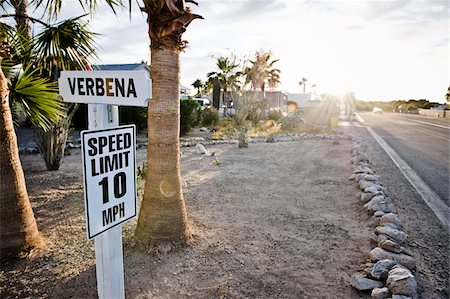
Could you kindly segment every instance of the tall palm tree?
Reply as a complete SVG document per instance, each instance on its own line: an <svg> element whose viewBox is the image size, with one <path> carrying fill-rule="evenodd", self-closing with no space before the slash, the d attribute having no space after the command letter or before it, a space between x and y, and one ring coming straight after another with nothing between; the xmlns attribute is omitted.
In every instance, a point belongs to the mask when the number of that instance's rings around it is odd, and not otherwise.
<svg viewBox="0 0 450 299"><path fill-rule="evenodd" d="M149 141L147 150L148 168L143 199L139 213L138 222L135 233L137 247L146 250L162 250L167 251L172 248L186 244L190 237L187 215L181 185L179 145L179 92L180 72L179 55L186 45L186 41L182 41L182 35L192 20L203 17L192 13L189 8L185 6L185 2L197 4L191 0L143 0L141 10L147 14L148 32L151 43L151 63L152 99L148 105L148 137ZM44 5L50 15L58 15L62 4L62 0L36 0L36 5ZM94 12L98 1L92 0L79 0L83 7L90 12ZM124 4L122 0L104 0L113 9ZM131 11L131 0L127 1Z"/></svg>
<svg viewBox="0 0 450 299"><path fill-rule="evenodd" d="M223 91L222 96L222 104L228 100L228 92L231 88L231 90L237 89L239 84L239 80L243 73L237 70L239 66L239 64L234 56L230 58L226 57L221 57L217 58L216 66L219 70L215 72L211 72L207 74L208 82L219 82L220 86Z"/></svg>
<svg viewBox="0 0 450 299"><path fill-rule="evenodd" d="M72 62L66 57L52 56L52 64L46 64L41 61L42 57L47 58L49 53L37 52L38 47L46 48L47 41L62 54L65 50L64 43L72 43L73 48L84 49L84 45L67 39L61 33L71 32L76 35L84 31L77 27L71 29L69 25L77 21L73 19L59 24L56 28L28 16L27 11L26 0L17 0L10 3L5 1L1 2L2 9L7 3L16 9L16 13L11 15L2 15L13 17L17 20L31 19L44 25L42 36L51 32L55 33L51 39L46 40L39 37L35 39L30 36L26 22L18 23L15 29L4 23L0 23L0 41L2 45L0 59L1 110L0 131L1 140L0 145L0 205L1 209L0 220L0 250L2 259L6 257L15 256L21 251L39 247L43 244L38 230L29 199L18 153L17 142L10 108L20 105L35 126L45 131L54 126L54 122L64 117L64 108L58 97L57 85L52 76L54 66L65 65ZM70 54L74 57L80 52L72 50ZM15 66L15 70L11 72L11 66Z"/></svg>
<svg viewBox="0 0 450 299"><path fill-rule="evenodd" d="M300 82L299 83L300 86L303 86L303 93L305 93L306 89L306 87L308 79L306 78L302 78Z"/></svg>
<svg viewBox="0 0 450 299"><path fill-rule="evenodd" d="M254 61L250 60L251 66L245 69L246 81L251 83L253 89L260 88L263 95L265 95L265 91L266 83L271 88L275 88L280 82L280 70L275 68L274 69L274 64L280 60L276 59L271 61L272 53L261 50L256 52Z"/></svg>
<svg viewBox="0 0 450 299"><path fill-rule="evenodd" d="M190 9L185 6L185 1L172 0L146 0L142 10L147 14L148 20L151 54L152 99L148 104L148 141L147 156L148 166L143 199L139 213L138 223L135 232L137 246L143 250L155 252L162 251L167 252L177 247L186 245L191 237L182 189L180 169L179 130L180 109L179 105L180 65L179 55L186 45L186 41L182 41L182 35L192 20L203 17L192 13Z"/></svg>
<svg viewBox="0 0 450 299"><path fill-rule="evenodd" d="M14 56L12 29L2 25L0 29L0 65L0 97L1 101L0 110L0 255L1 259L17 256L18 252L30 250L43 245L42 238L39 233L27 192L24 175L19 157L17 142L10 106L10 101L13 97L21 106L35 124L46 127L58 116L61 110L60 104L57 100L57 85L39 77L36 71L26 68L21 71L12 72L8 65L7 60L12 60ZM3 70L13 74L9 81L13 83L8 87L8 81Z"/></svg>

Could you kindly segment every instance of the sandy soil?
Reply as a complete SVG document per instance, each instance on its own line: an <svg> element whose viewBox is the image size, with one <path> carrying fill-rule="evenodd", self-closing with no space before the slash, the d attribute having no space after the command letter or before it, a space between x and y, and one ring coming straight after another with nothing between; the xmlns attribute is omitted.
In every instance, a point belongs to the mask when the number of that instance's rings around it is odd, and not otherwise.
<svg viewBox="0 0 450 299"><path fill-rule="evenodd" d="M193 245L168 255L150 256L134 250L132 236L135 220L123 225L126 298L370 298L350 288L350 278L366 260L369 250L367 216L363 214L355 196L357 190L355 184L347 179L352 170L350 162L350 141L343 140L338 141L317 139L291 142L249 144L249 149L238 149L236 145L224 145L209 147L216 155L212 157L197 154L193 148L183 148L182 171L186 204L195 240ZM0 277L1 298L30 297L55 298L96 298L94 243L86 240L82 186L81 154L79 150L72 150L72 155L65 157L61 169L56 172L47 172L39 156L22 156L29 192L40 229L47 242L47 249L25 259L4 265ZM138 166L145 158L145 150L138 151ZM220 166L211 163L214 158L220 159Z"/></svg>

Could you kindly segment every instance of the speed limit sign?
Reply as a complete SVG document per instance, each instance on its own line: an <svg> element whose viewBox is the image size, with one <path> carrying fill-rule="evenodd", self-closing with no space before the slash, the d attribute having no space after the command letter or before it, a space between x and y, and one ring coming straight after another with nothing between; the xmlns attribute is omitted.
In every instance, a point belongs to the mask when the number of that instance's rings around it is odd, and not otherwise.
<svg viewBox="0 0 450 299"><path fill-rule="evenodd" d="M136 203L135 142L135 132L136 130L134 125L129 125L97 130L81 131L85 194L86 218L88 239L92 239L107 230L136 216Z"/></svg>

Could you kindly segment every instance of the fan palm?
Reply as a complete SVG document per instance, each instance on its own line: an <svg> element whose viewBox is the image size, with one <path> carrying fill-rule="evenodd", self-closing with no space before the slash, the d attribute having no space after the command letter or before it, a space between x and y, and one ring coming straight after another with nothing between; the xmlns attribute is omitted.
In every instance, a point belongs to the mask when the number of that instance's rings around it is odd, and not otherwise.
<svg viewBox="0 0 450 299"><path fill-rule="evenodd" d="M197 91L196 97L201 97L202 95L202 89L203 89L205 85L201 79L198 79L194 81L191 85L198 90Z"/></svg>
<svg viewBox="0 0 450 299"><path fill-rule="evenodd" d="M238 71L239 63L237 63L235 58L219 57L217 60L216 65L219 70L215 72L211 72L207 74L208 80L210 82L218 82L223 90L222 98L222 102L226 102L228 98L228 90L231 89L231 90L238 89L239 81L240 77L242 76L242 72Z"/></svg>
<svg viewBox="0 0 450 299"><path fill-rule="evenodd" d="M300 86L303 86L303 93L305 93L306 89L306 87L308 79L306 78L302 78L300 82L299 83Z"/></svg>
<svg viewBox="0 0 450 299"><path fill-rule="evenodd" d="M14 72L9 68L5 67L9 74L12 74L9 86L2 67L0 71L0 97L1 101L0 110L0 208L0 248L1 258L17 255L19 252L41 246L43 242L38 230L27 192L24 176L19 157L17 142L10 106L10 100L14 97L14 105L19 104L35 124L46 128L50 126L51 122L57 118L61 111L60 102L56 100L57 93L55 84L38 76L36 72L29 68ZM14 39L7 35L7 31L1 31L0 38L1 44L0 63L4 66L3 62L13 57L11 43Z"/></svg>
<svg viewBox="0 0 450 299"><path fill-rule="evenodd" d="M251 66L245 69L246 81L252 84L253 89L260 88L264 96L266 84L271 88L275 88L280 82L280 70L275 68L274 69L274 64L280 60L276 59L271 61L272 53L261 50L256 52L254 61L250 60Z"/></svg>
<svg viewBox="0 0 450 299"><path fill-rule="evenodd" d="M0 128L1 141L0 146L0 162L1 166L0 185L1 223L0 250L2 258L15 255L19 252L41 246L43 243L39 233L28 196L22 168L20 163L15 132L10 107L20 106L36 127L40 128L43 132L55 127L55 122L65 118L65 108L59 100L57 85L54 81L56 77L57 67L63 67L74 64L70 58L76 56L74 49L85 49L84 44L91 40L82 27L73 25L78 22L78 17L59 24L51 26L39 21L45 28L39 37L35 39L29 36L29 31L26 27L26 22L17 24L16 29L0 22L0 41L2 46L0 56L1 113ZM83 35L82 42L72 43L70 47L65 47L68 41L60 38L61 34L53 35L53 39L44 38L51 32L68 33L72 27L72 35ZM15 9L21 8L26 10L11 15L2 16L13 16L17 19L34 19L27 16L26 6L16 5L27 2L23 0L16 1L2 1L2 7L10 3ZM45 49L48 43L52 44L57 55L48 52L40 55L36 50ZM45 64L41 57L51 57L52 64ZM72 56L68 58L61 54L68 48Z"/></svg>
<svg viewBox="0 0 450 299"><path fill-rule="evenodd" d="M148 168L143 199L139 213L138 222L135 233L137 246L145 250L169 250L174 247L186 244L190 236L186 210L181 185L179 155L179 94L180 72L179 55L188 42L182 40L182 35L192 20L203 17L192 13L185 3L196 3L191 0L143 0L141 10L147 14L148 32L151 43L151 63L152 99L148 105L148 146L147 150ZM62 4L62 0L35 0L36 6L44 5L50 15L58 15ZM83 7L91 13L97 8L97 0L78 0ZM124 4L121 0L104 0L113 9ZM131 9L131 0L127 2Z"/></svg>

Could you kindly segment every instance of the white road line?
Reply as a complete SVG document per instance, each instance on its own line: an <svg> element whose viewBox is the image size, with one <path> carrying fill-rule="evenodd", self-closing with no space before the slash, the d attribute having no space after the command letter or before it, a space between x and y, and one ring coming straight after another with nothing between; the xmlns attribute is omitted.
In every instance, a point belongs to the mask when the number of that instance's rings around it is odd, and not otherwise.
<svg viewBox="0 0 450 299"><path fill-rule="evenodd" d="M416 173L382 138L369 127L367 129L389 156L407 179L420 195L425 202L432 210L440 221L446 226L449 227L450 208L443 201Z"/></svg>
<svg viewBox="0 0 450 299"><path fill-rule="evenodd" d="M366 121L357 113L355 113L355 116L360 123L364 123Z"/></svg>
<svg viewBox="0 0 450 299"><path fill-rule="evenodd" d="M422 121L412 119L403 117L399 117L399 118L403 118L402 119L410 121L424 124L428 125L442 128L450 130L450 127L436 124Z"/></svg>

